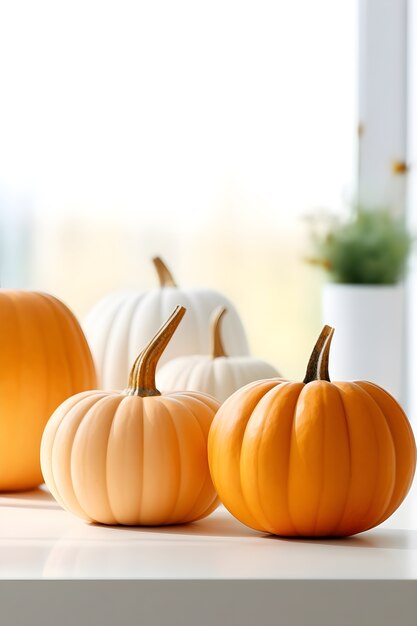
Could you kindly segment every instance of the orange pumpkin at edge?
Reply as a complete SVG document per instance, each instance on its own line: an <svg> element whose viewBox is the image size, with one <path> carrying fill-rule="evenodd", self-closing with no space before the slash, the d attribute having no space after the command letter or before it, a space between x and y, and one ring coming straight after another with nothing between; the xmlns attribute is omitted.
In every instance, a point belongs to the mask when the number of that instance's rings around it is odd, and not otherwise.
<svg viewBox="0 0 417 626"><path fill-rule="evenodd" d="M397 509L409 491L416 467L416 446L412 430L405 414L394 398L377 385L365 381L343 382L330 382L328 371L329 348L334 329L325 326L311 355L304 381L297 383L276 379L259 381L250 384L235 392L220 408L211 427L208 446L210 471L221 501L238 520L255 529L283 536L346 536L367 530L383 522Z"/></svg>
<svg viewBox="0 0 417 626"><path fill-rule="evenodd" d="M72 312L58 299L46 293L18 290L0 289L0 491L18 491L32 489L43 482L39 459L40 443L44 427L51 414L61 402L75 393L94 388L97 384L93 360L86 340L79 324Z"/></svg>

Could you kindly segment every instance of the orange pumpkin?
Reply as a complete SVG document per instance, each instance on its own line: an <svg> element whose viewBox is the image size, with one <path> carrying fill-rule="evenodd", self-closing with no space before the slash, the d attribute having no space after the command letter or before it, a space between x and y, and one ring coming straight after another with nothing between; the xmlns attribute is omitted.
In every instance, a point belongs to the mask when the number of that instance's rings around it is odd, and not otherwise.
<svg viewBox="0 0 417 626"><path fill-rule="evenodd" d="M51 414L62 401L73 394L96 386L95 370L87 342L75 317L63 303L48 294L1 289L0 295L0 491L7 491L31 489L43 482L39 459L40 442L43 430Z"/></svg>
<svg viewBox="0 0 417 626"><path fill-rule="evenodd" d="M155 372L158 360L185 312L185 307L178 307L135 361L130 376L128 388L123 392L92 391L76 395L62 404L48 422L42 439L41 462L46 484L60 505L87 520L108 524L143 525L158 525L190 522L208 515L219 503L210 477L207 455L207 441L209 428L220 403L203 393L181 392L161 395L155 386Z"/></svg>
<svg viewBox="0 0 417 626"><path fill-rule="evenodd" d="M325 326L311 356L304 382L294 383L277 379L252 383L234 393L222 406L214 419L209 436L209 461L212 478L221 500L233 515L250 527L282 536L346 536L372 528L388 518L402 502L411 486L416 464L416 447L410 424L398 403L383 389L369 382L330 382L328 371L328 358L333 329Z"/></svg>

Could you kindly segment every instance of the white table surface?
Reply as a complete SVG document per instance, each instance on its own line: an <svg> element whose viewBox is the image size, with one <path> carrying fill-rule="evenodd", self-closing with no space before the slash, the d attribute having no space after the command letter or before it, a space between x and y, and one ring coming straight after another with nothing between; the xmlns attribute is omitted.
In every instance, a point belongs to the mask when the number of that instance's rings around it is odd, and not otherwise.
<svg viewBox="0 0 417 626"><path fill-rule="evenodd" d="M221 508L204 520L188 525L160 528L132 528L89 525L59 507L46 490L0 496L0 626L84 626L129 626L134 624L142 626L305 626L417 626L417 484L401 507L387 522L375 529L346 539L288 540L262 534L245 527Z"/></svg>

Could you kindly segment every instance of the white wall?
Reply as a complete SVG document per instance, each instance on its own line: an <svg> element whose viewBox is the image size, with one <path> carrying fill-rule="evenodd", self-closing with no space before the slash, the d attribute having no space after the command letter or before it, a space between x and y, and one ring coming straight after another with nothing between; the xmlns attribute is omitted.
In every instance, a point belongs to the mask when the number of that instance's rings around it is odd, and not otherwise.
<svg viewBox="0 0 417 626"><path fill-rule="evenodd" d="M417 160L417 0L409 0L408 37L408 114L407 118L408 126L408 155L407 159L410 166L408 177L407 202L407 215L409 226L417 236L417 172L416 168ZM417 419L417 256L416 241L410 265L410 274L407 286L408 290L407 331L408 361L408 374L407 378L408 388L408 406L410 414L416 423Z"/></svg>
<svg viewBox="0 0 417 626"><path fill-rule="evenodd" d="M406 177L394 173L392 169L394 162L406 162L407 118L406 120L407 60L406 29L408 0L359 0L360 29L359 48L359 120L360 124L358 193L360 202L367 208L388 207L400 213L404 211L405 201Z"/></svg>

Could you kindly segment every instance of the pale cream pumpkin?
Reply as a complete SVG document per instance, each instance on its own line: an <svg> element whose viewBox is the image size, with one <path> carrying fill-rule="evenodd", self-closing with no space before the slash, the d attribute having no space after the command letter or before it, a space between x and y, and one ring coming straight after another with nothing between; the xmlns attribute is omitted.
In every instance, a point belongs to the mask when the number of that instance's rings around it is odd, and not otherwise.
<svg viewBox="0 0 417 626"><path fill-rule="evenodd" d="M184 389L203 392L212 395L220 402L224 402L230 395L243 386L256 380L273 378L281 376L274 367L265 361L249 356L228 356L224 348L221 328L227 308L221 305L213 313L210 325L211 343L211 355L197 355L180 357L167 362L157 373L158 386L165 391L173 391L177 389Z"/></svg>
<svg viewBox="0 0 417 626"><path fill-rule="evenodd" d="M216 306L223 305L228 308L229 314L224 327L224 340L227 351L232 355L247 355L249 351L245 332L236 309L228 299L219 292L209 289L196 288L182 289L177 286L170 272L160 258L152 259L160 279L160 287L145 291L136 290L109 294L96 304L85 319L83 326L94 357L101 387L105 389L122 389L129 374L130 366L141 348L158 329L176 304L185 306L188 312L186 317L170 343L160 361L161 365L178 356L207 353L209 349L209 334L208 330L211 313Z"/></svg>
<svg viewBox="0 0 417 626"><path fill-rule="evenodd" d="M178 307L169 319L135 361L130 375L128 388L123 392L96 391L79 394L70 398L55 411L45 428L41 448L41 464L46 484L58 502L65 508L86 520L108 524L143 525L160 525L190 522L205 516L217 507L218 501L209 473L207 455L207 439L210 426L219 405L217 401L205 394L189 392L179 392L161 395L155 386L155 368L158 360L185 312L184 307Z"/></svg>

